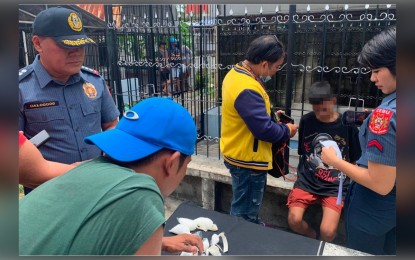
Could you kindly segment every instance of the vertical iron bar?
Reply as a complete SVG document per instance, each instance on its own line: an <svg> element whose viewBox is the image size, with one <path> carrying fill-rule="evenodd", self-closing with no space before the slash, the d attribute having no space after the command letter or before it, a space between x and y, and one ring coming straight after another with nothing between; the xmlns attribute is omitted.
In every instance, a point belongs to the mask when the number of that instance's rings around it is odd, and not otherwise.
<svg viewBox="0 0 415 260"><path fill-rule="evenodd" d="M161 88L159 92L159 89L157 84L156 75L156 66L154 66L156 59L155 57L156 53L154 48L154 44L153 17L153 5L149 5L150 28L150 40L149 38L150 43L148 47L147 45L146 52L146 56L148 57L150 51L151 63L153 66L147 69L149 75L151 71L151 76L149 82L147 83L154 84L155 87L153 95L156 93L162 93ZM154 8L156 13L157 12L156 8ZM161 22L161 15L159 19ZM149 93L150 95L150 92L148 89ZM162 22L158 23L161 24L161 23Z"/></svg>
<svg viewBox="0 0 415 260"><path fill-rule="evenodd" d="M287 54L286 67L286 81L287 83L285 101L285 110L287 115L291 116L292 96L293 82L294 78L292 65L295 36L295 24L293 20L293 16L295 15L296 11L296 5L290 5L289 8L288 36ZM285 147L284 155L285 153L286 157L287 164L285 166L285 172L289 173L288 172L289 156L289 148ZM289 147L289 140L288 145Z"/></svg>
<svg viewBox="0 0 415 260"><path fill-rule="evenodd" d="M200 87L199 85L200 99L200 113L201 117L200 118L200 122L201 130L200 128L201 136L202 136L206 135L204 127L205 129L204 118L205 120L203 101L204 101L203 97L204 91L204 87L203 80L204 82L203 75L202 59L203 57L203 46L202 44L203 40L202 27L200 26L201 22L201 9L200 7L199 14L200 14L199 19L199 77L199 81Z"/></svg>
<svg viewBox="0 0 415 260"><path fill-rule="evenodd" d="M362 79L361 66L359 63L359 68L357 80L356 97L355 107L355 111L357 111L358 103L360 95L361 86L362 84ZM364 19L363 22L363 32L362 36L361 49L362 49L366 41L365 36L366 28L367 24ZM367 15L368 9L366 9L365 12L365 18L367 21ZM361 51L360 49L359 52Z"/></svg>
<svg viewBox="0 0 415 260"><path fill-rule="evenodd" d="M106 39L108 59L108 67L110 71L111 76L109 81L110 85L115 91L115 98L118 108L120 112L120 116L121 118L124 111L124 104L122 94L122 88L121 84L119 68L117 64L118 57L116 39L116 28L110 29L107 25L106 32ZM105 5L105 8L104 8L106 20L110 23L113 23L112 5Z"/></svg>
<svg viewBox="0 0 415 260"><path fill-rule="evenodd" d="M301 116L303 116L304 112L305 94L306 79L307 73L307 69L308 47L308 34L307 29L309 28L310 22L308 19L305 25L305 41L304 39L305 44L304 49L305 49L305 53L303 61L304 65L303 78L302 90L301 101L302 106L301 107ZM309 11L307 11L307 18L309 15Z"/></svg>
<svg viewBox="0 0 415 260"><path fill-rule="evenodd" d="M340 91L340 87L342 80L342 75L343 77L342 70L343 72L342 68L345 67L345 59L344 54L346 38L346 25L344 19L341 24L342 32L341 48L340 53L341 53L340 58L340 63L339 65L340 69L338 81L336 88L337 102L337 106L338 108L340 103L339 101ZM347 10L345 10L345 14L344 12L345 17L347 17Z"/></svg>
<svg viewBox="0 0 415 260"><path fill-rule="evenodd" d="M320 60L320 65L322 69L319 76L319 80L323 80L324 76L324 70L323 70L325 63L326 42L327 40L327 22L328 24L327 18L328 12L329 11L325 10L325 19L323 23L323 28L322 32L323 36L322 43L323 43L321 55Z"/></svg>

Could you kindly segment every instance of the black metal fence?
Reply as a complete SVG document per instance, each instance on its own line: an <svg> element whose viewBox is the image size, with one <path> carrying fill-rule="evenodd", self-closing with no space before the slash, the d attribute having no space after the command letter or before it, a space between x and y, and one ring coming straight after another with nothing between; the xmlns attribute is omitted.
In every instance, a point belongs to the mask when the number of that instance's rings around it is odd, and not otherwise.
<svg viewBox="0 0 415 260"><path fill-rule="evenodd" d="M232 10L225 5L167 5L122 5L120 14L112 14L113 5L105 7L107 28L96 29L87 33L99 44L94 47L88 47L85 65L98 70L106 79L117 105L121 112L143 99L152 96L170 96L186 107L194 117L198 128L199 140L207 143L206 153L220 156L218 145L220 134L221 96L221 84L224 77L234 64L242 60L251 40L261 35L274 34L287 46L287 62L266 86L273 106L284 109L288 114L295 113L300 116L307 111L308 86L317 80L328 80L337 91L339 106L347 106L351 97L364 101L365 107L372 108L378 105L383 96L370 82L370 70L359 67L356 59L364 43L383 29L396 24L396 10L388 5L367 6L359 10L349 11L347 4L340 10L331 10L327 7L320 12L298 11L295 4L288 7L289 11L279 12L277 4L275 13L264 15L258 9L258 14L235 16ZM166 58L171 70L164 88L159 68L164 67L166 60L158 58L158 46L160 42L166 42L166 49L171 48L170 38L176 39L180 56ZM21 40L21 48L26 45L20 56L21 64L24 60L33 61L34 55L30 40L30 30L21 27L27 37ZM172 70L179 70L179 77L175 79ZM354 105L362 105L355 101Z"/></svg>

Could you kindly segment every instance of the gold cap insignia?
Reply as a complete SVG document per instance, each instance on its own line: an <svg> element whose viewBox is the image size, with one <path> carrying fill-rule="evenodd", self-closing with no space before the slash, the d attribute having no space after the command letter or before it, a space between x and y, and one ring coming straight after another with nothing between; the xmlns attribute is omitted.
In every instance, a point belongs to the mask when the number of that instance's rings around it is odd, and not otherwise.
<svg viewBox="0 0 415 260"><path fill-rule="evenodd" d="M78 32L82 30L82 22L81 20L76 13L70 13L68 19L68 23L71 29Z"/></svg>

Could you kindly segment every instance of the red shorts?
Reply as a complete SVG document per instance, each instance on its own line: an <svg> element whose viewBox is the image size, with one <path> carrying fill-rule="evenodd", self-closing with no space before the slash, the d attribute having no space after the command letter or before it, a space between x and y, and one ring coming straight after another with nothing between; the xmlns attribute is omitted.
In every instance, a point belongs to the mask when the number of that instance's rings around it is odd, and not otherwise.
<svg viewBox="0 0 415 260"><path fill-rule="evenodd" d="M334 210L340 214L344 205L344 201L343 199L341 205L337 205L336 203L337 201L337 197L333 197L317 195L308 192L298 188L294 188L290 193L287 200L287 204L286 204L289 208L292 207L297 207L306 208L309 206L318 202L323 206Z"/></svg>

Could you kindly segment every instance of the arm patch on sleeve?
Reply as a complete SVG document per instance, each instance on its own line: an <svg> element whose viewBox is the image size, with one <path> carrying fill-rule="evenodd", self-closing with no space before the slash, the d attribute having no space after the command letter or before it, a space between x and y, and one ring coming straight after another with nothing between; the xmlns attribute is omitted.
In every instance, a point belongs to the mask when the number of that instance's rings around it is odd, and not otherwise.
<svg viewBox="0 0 415 260"><path fill-rule="evenodd" d="M375 147L381 152L383 152L383 147L378 140L374 139L370 141L367 144L368 147L374 146Z"/></svg>
<svg viewBox="0 0 415 260"><path fill-rule="evenodd" d="M383 108L378 108L376 109L375 109L370 119L369 126L369 130L373 133L378 135L382 135L387 133L389 129L389 126L391 118L394 112L391 110Z"/></svg>

